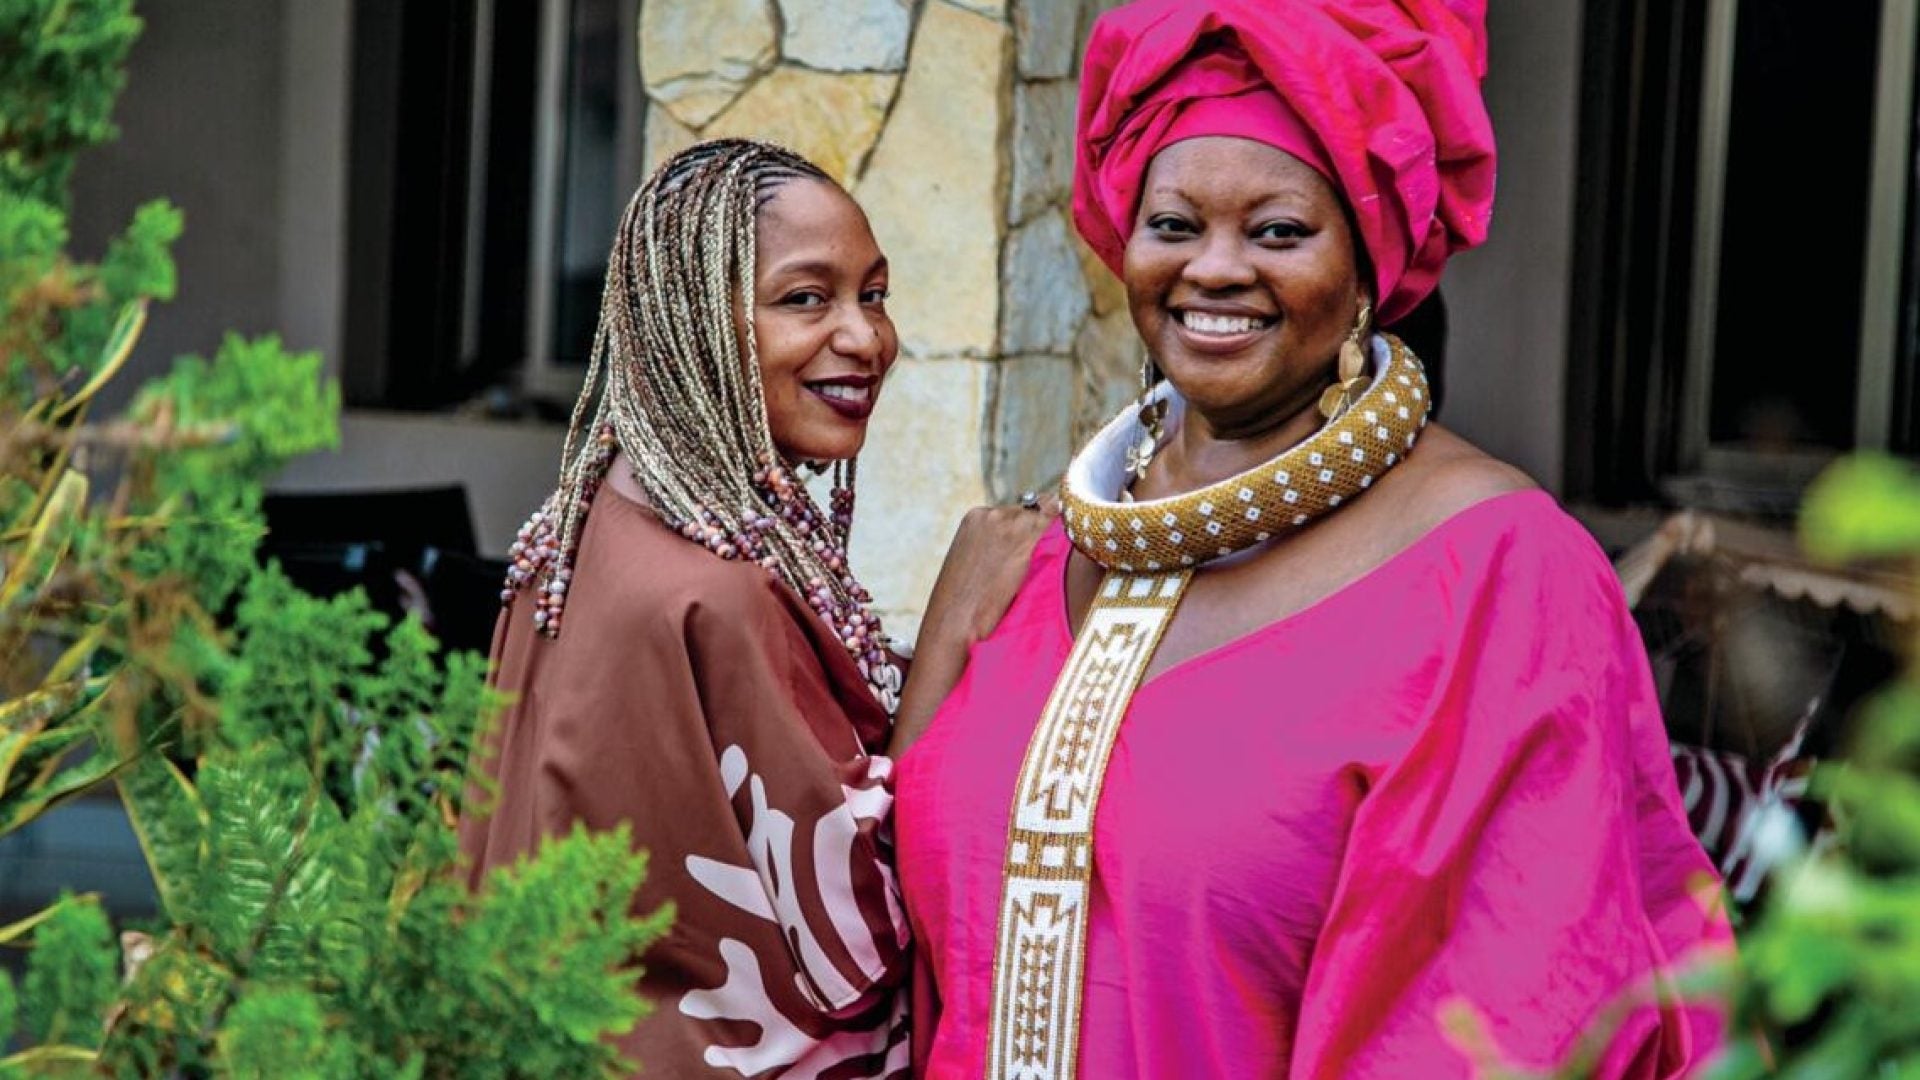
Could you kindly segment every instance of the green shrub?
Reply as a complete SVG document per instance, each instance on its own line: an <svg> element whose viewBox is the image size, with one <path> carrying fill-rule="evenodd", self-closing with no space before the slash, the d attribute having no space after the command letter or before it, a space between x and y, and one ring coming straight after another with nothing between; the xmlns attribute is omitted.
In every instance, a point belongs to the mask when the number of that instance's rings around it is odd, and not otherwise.
<svg viewBox="0 0 1920 1080"><path fill-rule="evenodd" d="M294 1077L574 1077L623 1075L629 1068L606 1041L643 1014L634 961L665 928L670 913L629 914L646 863L625 833L563 836L470 895L451 826L475 780L467 764L495 705L477 656L441 656L417 621L392 625L359 595L314 599L257 560L263 483L292 458L337 442L338 389L324 379L318 355L288 355L275 338L227 338L210 361L189 356L137 391L123 416L94 419L93 402L135 349L148 305L171 297L180 213L161 202L144 207L96 265L66 255L65 192L74 154L112 134L111 107L138 24L128 0L0 0L0 341L0 835L105 782L116 784L160 892L160 925L117 942L96 897L71 897L0 932L0 946L30 949L23 983L0 980L0 1038L18 1030L33 1046L0 1061L0 1077L56 1075Z"/></svg>

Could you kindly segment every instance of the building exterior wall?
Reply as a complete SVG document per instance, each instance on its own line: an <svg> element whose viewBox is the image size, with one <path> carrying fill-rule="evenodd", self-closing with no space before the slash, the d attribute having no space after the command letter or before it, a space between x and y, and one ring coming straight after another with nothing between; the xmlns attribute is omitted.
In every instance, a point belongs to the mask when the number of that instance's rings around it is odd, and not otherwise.
<svg viewBox="0 0 1920 1080"><path fill-rule="evenodd" d="M863 459L854 558L895 632L911 632L954 525L967 507L1051 482L1091 424L1120 408L1136 387L1139 350L1118 284L1077 242L1066 213L1079 50L1094 15L1112 0L645 0L633 59L649 99L645 165L696 137L750 133L784 142L828 167L867 208L895 268L893 310L905 347ZM338 374L351 32L349 0L156 0L141 7L149 27L134 52L121 141L83 158L76 181L74 227L80 250L120 229L138 201L164 193L187 209L179 300L158 309L136 363L157 372L179 352L211 352L224 329L283 333L293 348L321 348ZM1579 4L1495 4L1488 97L1501 144L1501 194L1490 243L1454 264L1445 283L1452 323L1445 422L1554 487L1559 480L1578 56ZM499 555L520 518L552 485L561 433L551 425L355 410L344 419L342 450L294 464L280 490L341 490L461 482L471 491L482 550Z"/></svg>
<svg viewBox="0 0 1920 1080"><path fill-rule="evenodd" d="M1442 284L1450 315L1446 394L1441 420L1491 453L1518 466L1551 490L1560 490L1565 437L1564 406L1571 282L1582 5L1570 2L1492 4L1489 13L1490 72L1483 86L1499 144L1499 184L1489 240L1483 247L1455 258Z"/></svg>
<svg viewBox="0 0 1920 1080"><path fill-rule="evenodd" d="M104 405L118 405L141 379L166 370L183 353L212 354L226 329L255 335L275 330L279 322L281 130L285 67L279 47L287 15L282 5L254 0L175 0L139 6L147 25L129 58L126 87L114 114L122 136L81 156L72 179L70 224L75 254L96 259L110 238L123 232L137 207L162 196L183 210L186 231L174 249L180 287L175 302L156 306L126 375L108 386Z"/></svg>
<svg viewBox="0 0 1920 1080"><path fill-rule="evenodd" d="M352 40L352 0L296 0L285 4L281 50L286 91L280 102L277 330L290 349L321 351L337 376L341 349L345 277L348 156L348 98Z"/></svg>

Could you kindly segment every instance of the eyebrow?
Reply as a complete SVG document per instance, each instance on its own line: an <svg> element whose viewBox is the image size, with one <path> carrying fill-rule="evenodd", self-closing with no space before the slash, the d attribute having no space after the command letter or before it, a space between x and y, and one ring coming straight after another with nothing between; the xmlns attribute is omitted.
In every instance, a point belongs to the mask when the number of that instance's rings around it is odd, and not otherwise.
<svg viewBox="0 0 1920 1080"><path fill-rule="evenodd" d="M768 271L769 276L783 275L831 277L837 268L825 260L809 259L800 261L778 264ZM889 268L888 260L883 254L868 268L862 276L869 277Z"/></svg>
<svg viewBox="0 0 1920 1080"><path fill-rule="evenodd" d="M1310 200L1311 196L1306 190L1292 187L1270 191L1246 201L1241 210L1257 209L1276 202L1298 202ZM1183 189L1170 185L1155 185L1147 194L1154 197L1172 198L1191 205L1195 200Z"/></svg>

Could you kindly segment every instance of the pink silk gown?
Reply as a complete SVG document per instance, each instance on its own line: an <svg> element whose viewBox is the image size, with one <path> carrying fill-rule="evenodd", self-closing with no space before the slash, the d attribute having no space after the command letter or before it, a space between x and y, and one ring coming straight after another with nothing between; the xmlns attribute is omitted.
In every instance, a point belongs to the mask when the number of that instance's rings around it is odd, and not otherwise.
<svg viewBox="0 0 1920 1080"><path fill-rule="evenodd" d="M1710 864L1691 835L1680 802L1640 639L1604 554L1547 494L1520 491L1463 510L1378 568L1311 607L1169 669L1139 688L1112 752L1097 817L1079 1075L1090 1080L1142 1077L1451 1077L1474 1071L1437 1022L1441 1005L1462 998L1478 1009L1507 1061L1535 1067L1559 1062L1602 1006L1630 992L1668 991L1681 964L1731 947ZM919 743L899 763L896 810L902 884L921 954L914 1020L919 1075L940 1079L983 1076L1002 862L1015 777L1037 718L1071 647L1062 582L1069 545L1058 525L1040 543L1018 598ZM1719 1045L1723 1020L1715 1008L1664 1001L1636 1009L1609 1044L1599 1077L1685 1076Z"/></svg>

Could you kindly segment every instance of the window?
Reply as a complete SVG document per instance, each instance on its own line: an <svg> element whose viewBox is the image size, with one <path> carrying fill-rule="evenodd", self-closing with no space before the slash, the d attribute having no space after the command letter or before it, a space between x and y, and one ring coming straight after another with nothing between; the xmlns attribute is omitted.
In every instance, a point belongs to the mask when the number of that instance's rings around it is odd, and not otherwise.
<svg viewBox="0 0 1920 1080"><path fill-rule="evenodd" d="M607 247L625 196L638 181L644 99L631 53L637 14L632 4L606 0L358 0L355 10L345 383L350 405L439 410L479 399L484 410L528 400L564 410L578 390L597 318Z"/></svg>
<svg viewBox="0 0 1920 1080"><path fill-rule="evenodd" d="M570 402L579 390L597 322L610 242L627 196L638 183L644 103L634 64L634 5L603 0L551 0L545 5L539 123L533 282L523 388L533 395Z"/></svg>
<svg viewBox="0 0 1920 1080"><path fill-rule="evenodd" d="M1576 246L1574 352L1569 384L1569 488L1577 496L1610 503L1659 500L1761 513L1790 511L1807 478L1834 455L1862 447L1913 451L1914 284L1911 274L1916 14L1920 0L1866 0L1833 8L1787 0L1589 0Z"/></svg>

